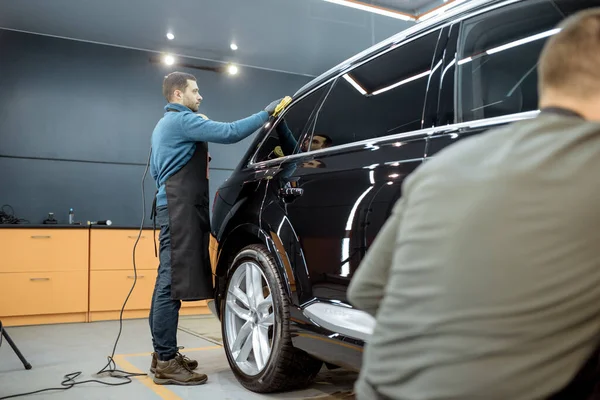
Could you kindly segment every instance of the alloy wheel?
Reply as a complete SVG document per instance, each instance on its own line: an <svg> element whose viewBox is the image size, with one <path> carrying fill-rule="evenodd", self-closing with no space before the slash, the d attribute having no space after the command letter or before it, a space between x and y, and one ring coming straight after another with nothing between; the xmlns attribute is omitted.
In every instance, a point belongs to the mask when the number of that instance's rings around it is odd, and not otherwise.
<svg viewBox="0 0 600 400"><path fill-rule="evenodd" d="M225 307L225 322L227 341L230 353L241 371L248 375L253 376L259 374L266 366L272 351L273 341L273 330L275 322L274 313L274 306L271 291L267 281L259 265L254 262L247 261L240 265L235 271L229 282Z"/></svg>

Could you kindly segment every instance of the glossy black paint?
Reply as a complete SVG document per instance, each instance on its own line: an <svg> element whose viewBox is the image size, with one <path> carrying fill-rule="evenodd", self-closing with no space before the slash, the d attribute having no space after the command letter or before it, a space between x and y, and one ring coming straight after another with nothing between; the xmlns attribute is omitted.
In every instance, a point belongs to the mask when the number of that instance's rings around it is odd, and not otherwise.
<svg viewBox="0 0 600 400"><path fill-rule="evenodd" d="M292 306L290 325L292 329L294 345L327 362L352 369L360 369L363 342L319 327L302 313L303 308L315 301L349 305L346 296L347 287L367 250L388 217L394 204L401 196L402 181L422 163L453 143L515 120L530 117L500 118L461 124L457 92L458 60L463 20L459 14L456 24L445 20L427 32L437 36L437 44L431 54L431 69L420 110L422 116L420 130L327 149L309 152L257 164L249 163L264 138L270 134L274 120L262 130L231 177L218 191L213 209L212 230L219 247L219 257L216 272L216 312L222 312L220 302L227 278L227 269L231 259L244 246L254 243L264 243L275 257ZM464 13L471 15L491 5L507 3L509 7L532 5L531 12L539 4L544 7L567 4L563 0L553 3L549 0L523 1L516 4L494 0ZM322 96L307 121L307 126L318 116L322 102L327 102L326 96ZM596 1L568 1L568 13L575 11L574 2L586 8ZM291 107L303 98L300 92ZM351 113L343 118L361 118ZM304 132L299 141L306 139L308 132ZM314 85L325 82L319 77ZM333 88L343 77L333 81ZM497 15L499 11L491 11L489 15ZM487 18L478 14L477 19Z"/></svg>

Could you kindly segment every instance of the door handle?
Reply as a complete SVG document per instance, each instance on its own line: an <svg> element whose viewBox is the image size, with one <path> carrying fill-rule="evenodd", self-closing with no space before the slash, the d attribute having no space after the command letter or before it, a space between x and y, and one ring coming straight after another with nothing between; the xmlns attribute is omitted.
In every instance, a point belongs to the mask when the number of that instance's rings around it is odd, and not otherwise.
<svg viewBox="0 0 600 400"><path fill-rule="evenodd" d="M49 239L52 237L49 235L32 235L31 238L34 239Z"/></svg>
<svg viewBox="0 0 600 400"><path fill-rule="evenodd" d="M42 278L30 278L30 281L48 281L51 279L49 278L46 277Z"/></svg>
<svg viewBox="0 0 600 400"><path fill-rule="evenodd" d="M286 187L279 189L279 195L285 199L292 199L303 195L304 191L304 189L302 188Z"/></svg>

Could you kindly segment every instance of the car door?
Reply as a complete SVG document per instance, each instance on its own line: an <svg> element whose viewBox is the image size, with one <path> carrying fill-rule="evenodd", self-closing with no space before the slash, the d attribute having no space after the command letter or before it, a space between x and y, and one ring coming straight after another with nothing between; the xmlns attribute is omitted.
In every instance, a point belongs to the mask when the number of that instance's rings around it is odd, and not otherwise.
<svg viewBox="0 0 600 400"><path fill-rule="evenodd" d="M538 114L537 77L537 64L542 49L547 39L557 32L556 27L564 16L551 0L536 0L515 3L469 17L451 27L449 44L443 62L438 109L438 130L430 136L427 148L427 157L431 157L444 148L460 140L509 123L534 117Z"/></svg>
<svg viewBox="0 0 600 400"><path fill-rule="evenodd" d="M433 31L391 48L373 59L353 69L337 79L317 111L301 146L299 156L283 162L280 169L286 172L284 179L276 180L284 194L281 198L288 219L299 239L305 260L308 287L301 293L300 306L316 301L335 304L347 304L346 292L350 281L368 247L370 241L384 222L393 201L400 196L401 183L422 161L425 149L426 135L421 131L424 100L429 77L432 72L431 63L439 35L439 31Z"/></svg>

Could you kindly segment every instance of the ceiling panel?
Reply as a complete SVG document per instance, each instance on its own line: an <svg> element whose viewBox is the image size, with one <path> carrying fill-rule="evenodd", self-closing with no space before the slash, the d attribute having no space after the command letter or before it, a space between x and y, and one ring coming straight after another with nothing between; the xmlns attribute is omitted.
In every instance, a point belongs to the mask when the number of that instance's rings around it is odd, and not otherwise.
<svg viewBox="0 0 600 400"><path fill-rule="evenodd" d="M415 24L318 0L57 0L0 0L0 28L19 30L103 43L177 54L313 76L318 75L357 53L388 37ZM424 0L376 0L400 7L414 6L427 2ZM174 41L168 41L164 35L171 29L176 36ZM240 47L235 53L228 48L232 40Z"/></svg>
<svg viewBox="0 0 600 400"><path fill-rule="evenodd" d="M366 1L366 3L370 3L384 7L414 15L419 13L422 9L432 8L436 6L440 3L440 0L374 0L370 1Z"/></svg>

